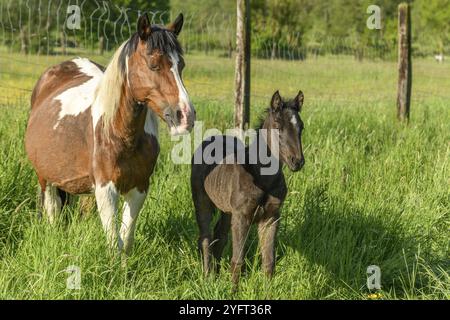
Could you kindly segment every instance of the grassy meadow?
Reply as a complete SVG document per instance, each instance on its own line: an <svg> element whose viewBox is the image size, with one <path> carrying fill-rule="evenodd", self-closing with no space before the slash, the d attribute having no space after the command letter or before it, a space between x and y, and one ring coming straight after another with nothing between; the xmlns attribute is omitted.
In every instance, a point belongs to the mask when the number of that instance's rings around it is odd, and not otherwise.
<svg viewBox="0 0 450 320"><path fill-rule="evenodd" d="M155 174L151 178L150 192L137 223L135 248L125 267L108 249L98 214L82 215L77 201L64 211L61 223L53 227L36 218L36 177L25 155L23 139L29 107L30 90L45 68L66 58L55 56L23 56L0 51L0 299L7 299L368 299L366 268L374 264L381 268L381 299L450 299L450 293L450 63L439 64L431 60L414 60L413 91L410 125L401 125L396 120L396 63L379 61L356 62L352 57L323 57L301 61L276 61L254 60L252 64L252 126L256 123L276 88L286 97L293 97L300 88L306 96L302 116L305 126L303 144L306 161L304 169L294 174L285 169L289 192L282 211L282 220L277 242L276 276L268 282L261 271L255 229L250 234L247 243L246 269L239 292L232 296L229 269L230 243L225 252L222 272L216 277L204 278L196 245L197 231L189 185L189 165L174 165L169 157L173 145L164 124L160 126L161 150ZM211 55L186 55L185 84L196 107L198 119L204 121L204 128L232 128L233 110L234 60ZM66 289L67 269L71 264L81 268L81 290ZM106 65L109 56L91 58Z"/></svg>

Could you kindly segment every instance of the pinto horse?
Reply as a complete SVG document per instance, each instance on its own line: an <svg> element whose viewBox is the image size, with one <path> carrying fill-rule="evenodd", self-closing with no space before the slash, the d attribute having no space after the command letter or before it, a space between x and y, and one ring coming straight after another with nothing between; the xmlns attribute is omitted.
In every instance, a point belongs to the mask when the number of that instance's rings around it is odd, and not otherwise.
<svg viewBox="0 0 450 320"><path fill-rule="evenodd" d="M39 79L32 93L30 114L25 139L26 152L36 172L41 190L41 201L50 223L54 222L63 205L68 194L74 195L94 193L104 230L111 245L117 244L119 249L129 253L132 247L137 216L143 205L149 186L149 179L153 171L159 153L158 132L158 117L166 122L172 135L188 133L192 129L195 119L195 110L191 103L181 77L184 64L181 47L177 39L184 23L181 13L168 27L151 25L147 15L140 16L136 33L119 47L106 69L87 59L77 58L49 68ZM120 233L116 223L119 195L124 195L124 207Z"/></svg>

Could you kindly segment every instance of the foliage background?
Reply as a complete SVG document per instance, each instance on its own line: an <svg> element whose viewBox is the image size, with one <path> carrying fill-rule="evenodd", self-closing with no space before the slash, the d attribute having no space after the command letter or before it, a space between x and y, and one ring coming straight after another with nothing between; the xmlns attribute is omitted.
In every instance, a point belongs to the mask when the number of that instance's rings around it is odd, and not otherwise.
<svg viewBox="0 0 450 320"><path fill-rule="evenodd" d="M40 53L46 52L53 53L62 42L67 42L67 46L95 49L98 45L99 40L102 36L107 50L114 47L134 30L138 15L144 12L149 12L155 23L166 23L181 11L185 14L189 31L183 42L187 49L207 51L220 49L226 55L230 55L234 46L235 24L235 0L211 0L195 1L173 0L122 0L108 1L66 0L0 0L0 34L3 44L18 50ZM397 13L398 0L251 0L252 32L252 50L254 55L263 58L281 58L304 59L309 54L352 54L360 58L381 58L386 59L396 57ZM422 56L440 53L450 54L450 0L411 0L412 16L414 55ZM68 16L66 9L71 4L80 5L82 13L82 29L69 31L62 28ZM365 26L368 18L367 7L374 4L381 7L382 21L382 30L370 30Z"/></svg>

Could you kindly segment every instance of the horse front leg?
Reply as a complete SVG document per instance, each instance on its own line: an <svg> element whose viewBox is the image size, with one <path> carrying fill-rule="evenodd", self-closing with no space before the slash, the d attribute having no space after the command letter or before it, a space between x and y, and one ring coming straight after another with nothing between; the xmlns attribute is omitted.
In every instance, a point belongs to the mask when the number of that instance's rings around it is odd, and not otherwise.
<svg viewBox="0 0 450 320"><path fill-rule="evenodd" d="M231 267L233 288L232 289L233 293L236 293L238 290L239 281L244 261L245 251L245 244L248 234L250 226L250 222L246 216L243 212L233 212L231 217L232 243L232 256Z"/></svg>
<svg viewBox="0 0 450 320"><path fill-rule="evenodd" d="M135 187L125 195L125 200L123 212L122 222L120 232L121 237L123 241L123 246L124 252L128 255L130 254L133 246L134 240L134 236L137 218L140 211L145 201L146 196L146 192L139 192Z"/></svg>
<svg viewBox="0 0 450 320"><path fill-rule="evenodd" d="M97 185L95 189L95 194L97 205L99 212L102 224L107 237L108 242L111 247L117 246L120 253L121 249L122 251L123 243L118 233L117 222L117 204L119 196L119 193L113 183L111 181L105 185Z"/></svg>
<svg viewBox="0 0 450 320"><path fill-rule="evenodd" d="M275 243L276 235L279 223L279 214L278 212L273 216L259 221L258 226L258 231L259 243L261 252L262 260L262 266L265 273L270 279L273 275L275 266Z"/></svg>

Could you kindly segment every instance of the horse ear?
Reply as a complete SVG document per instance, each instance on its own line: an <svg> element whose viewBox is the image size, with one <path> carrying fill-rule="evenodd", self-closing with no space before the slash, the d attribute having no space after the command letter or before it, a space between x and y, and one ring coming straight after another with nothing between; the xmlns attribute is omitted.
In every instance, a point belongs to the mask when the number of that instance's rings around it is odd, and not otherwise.
<svg viewBox="0 0 450 320"><path fill-rule="evenodd" d="M170 25L166 28L171 31L177 36L179 35L182 29L184 21L184 18L182 13L180 13L175 20L175 21L170 24Z"/></svg>
<svg viewBox="0 0 450 320"><path fill-rule="evenodd" d="M304 95L302 91L300 90L296 97L295 97L294 101L296 109L300 112L304 101Z"/></svg>
<svg viewBox="0 0 450 320"><path fill-rule="evenodd" d="M151 33L151 26L147 13L141 15L138 20L138 32L140 39L144 41L147 40Z"/></svg>
<svg viewBox="0 0 450 320"><path fill-rule="evenodd" d="M271 101L271 105L270 106L272 110L277 111L281 109L283 104L283 102L278 90L273 94Z"/></svg>

